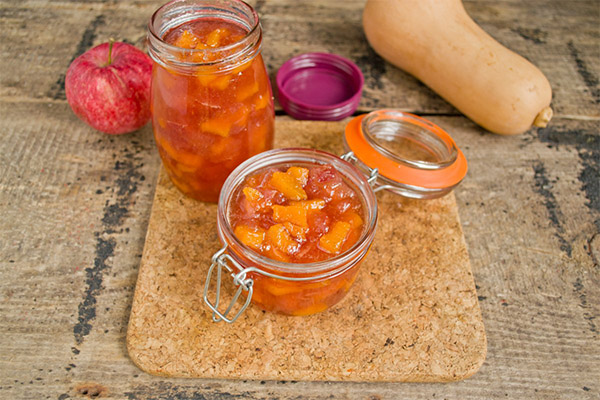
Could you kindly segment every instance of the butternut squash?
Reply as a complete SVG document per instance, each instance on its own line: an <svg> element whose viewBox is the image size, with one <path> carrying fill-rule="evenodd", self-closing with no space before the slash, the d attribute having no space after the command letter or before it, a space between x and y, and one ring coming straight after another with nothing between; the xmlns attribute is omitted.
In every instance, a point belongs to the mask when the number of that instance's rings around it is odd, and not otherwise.
<svg viewBox="0 0 600 400"><path fill-rule="evenodd" d="M377 53L389 62L411 74L428 86L473 121L491 132L507 135L524 133L533 125L545 127L552 116L551 102L552 92L549 82L541 71L526 59L504 47L477 25L469 16L460 0L368 0L363 11L363 26L368 42Z"/></svg>

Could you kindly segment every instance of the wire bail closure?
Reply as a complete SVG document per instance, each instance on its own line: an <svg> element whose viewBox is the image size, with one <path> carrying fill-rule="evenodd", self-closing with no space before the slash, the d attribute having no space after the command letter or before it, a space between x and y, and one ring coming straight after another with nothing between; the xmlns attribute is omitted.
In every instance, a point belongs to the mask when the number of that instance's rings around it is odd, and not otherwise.
<svg viewBox="0 0 600 400"><path fill-rule="evenodd" d="M204 289L204 301L213 312L212 317L214 322L224 321L228 323L233 323L243 313L250 303L253 292L253 279L245 277L251 268L244 268L225 252L228 246L224 246L212 256L211 265L208 271ZM224 312L219 312L220 295L223 267L228 271L233 278L233 282L238 288L229 305ZM216 281L216 297L213 304L208 298L208 292L212 278L213 271L217 266ZM238 311L232 318L228 318L229 313L231 312L242 291L248 292L244 303Z"/></svg>
<svg viewBox="0 0 600 400"><path fill-rule="evenodd" d="M302 282L318 279L328 278L338 273L336 270L328 271L322 274L314 276L295 277L281 276L253 267L244 268L226 252L228 246L226 245L213 255L211 259L211 265L208 270L205 284L203 297L204 301L213 313L212 318L214 322L224 321L228 323L234 323L249 305L253 294L253 286L254 282L252 278L246 277L250 272L257 273L270 278L279 279L287 281ZM222 277L222 269L225 268L232 278L234 283L238 288L231 301L224 312L219 311L221 293ZM211 302L208 297L208 293L213 273L216 267L216 288L215 301ZM246 300L234 316L230 318L229 315L232 311L242 291L247 291Z"/></svg>
<svg viewBox="0 0 600 400"><path fill-rule="evenodd" d="M367 180L372 188L374 193L376 193L382 190L389 189L395 188L391 185L384 185L377 182L379 176L379 172L377 168L372 168L365 166L369 173L369 177ZM340 156L340 158L352 164L353 164L359 160L357 158L352 151L350 151Z"/></svg>

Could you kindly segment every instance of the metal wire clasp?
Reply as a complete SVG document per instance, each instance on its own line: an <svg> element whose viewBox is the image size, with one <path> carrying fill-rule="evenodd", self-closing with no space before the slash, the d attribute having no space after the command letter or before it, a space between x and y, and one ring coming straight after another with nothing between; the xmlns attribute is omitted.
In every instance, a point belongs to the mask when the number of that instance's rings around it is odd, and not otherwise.
<svg viewBox="0 0 600 400"><path fill-rule="evenodd" d="M225 253L227 246L224 246L212 256L211 265L208 271L204 291L204 301L213 312L212 317L214 322L224 321L228 323L232 323L243 313L250 303L253 292L253 279L245 277L250 269L245 269L230 256ZM222 271L224 267L232 277L234 283L238 288L230 303L224 312L219 311L219 307L221 291ZM208 299L208 292L212 278L213 270L217 267L216 280L216 297L214 303ZM246 297L246 301L232 318L228 318L229 315L243 290L248 292Z"/></svg>
<svg viewBox="0 0 600 400"><path fill-rule="evenodd" d="M382 190L389 189L393 189L394 187L390 185L384 184L379 183L378 180L379 176L379 172L377 168L371 168L363 164L364 168L369 172L369 177L367 180L372 188L374 193L376 193ZM339 157L352 164L354 164L359 161L352 151L350 151Z"/></svg>

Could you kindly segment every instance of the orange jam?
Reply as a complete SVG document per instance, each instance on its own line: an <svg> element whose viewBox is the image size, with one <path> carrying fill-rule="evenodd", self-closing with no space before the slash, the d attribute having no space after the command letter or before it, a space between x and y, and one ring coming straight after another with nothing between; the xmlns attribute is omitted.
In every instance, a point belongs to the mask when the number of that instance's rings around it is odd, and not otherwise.
<svg viewBox="0 0 600 400"><path fill-rule="evenodd" d="M247 177L233 196L229 217L230 224L237 239L252 250L270 259L281 262L298 264L298 274L302 274L302 264L326 261L343 253L354 245L363 234L364 216L363 204L359 196L332 165L314 165L304 166L272 167ZM279 279L257 274L254 278L252 301L264 309L294 315L307 315L322 311L337 303L346 293L356 277L357 268L350 268L345 271L327 277L306 282ZM284 275L294 277L294 272Z"/></svg>
<svg viewBox="0 0 600 400"><path fill-rule="evenodd" d="M168 31L161 40L180 49L191 50L177 52L175 57L181 64L190 66L184 71L180 68L171 68L169 63L156 63L153 72L152 97L153 128L158 149L164 166L173 183L186 195L204 201L216 202L221 188L226 178L235 167L248 158L272 147L274 130L274 111L271 88L260 52L250 59L244 58L237 60L228 53L228 49L245 38L248 32L241 26L219 18L200 18L182 24Z"/></svg>

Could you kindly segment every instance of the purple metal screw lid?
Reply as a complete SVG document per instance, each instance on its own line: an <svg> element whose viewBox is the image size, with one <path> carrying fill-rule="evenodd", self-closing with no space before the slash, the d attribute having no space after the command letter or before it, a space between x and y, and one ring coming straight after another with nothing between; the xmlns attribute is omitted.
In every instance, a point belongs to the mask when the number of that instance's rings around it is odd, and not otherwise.
<svg viewBox="0 0 600 400"><path fill-rule="evenodd" d="M324 53L306 53L294 57L285 62L278 71L276 79L279 101L284 110L294 118L305 120L339 120L353 114L359 103L364 83L364 77L358 66L351 61L336 54Z"/></svg>

